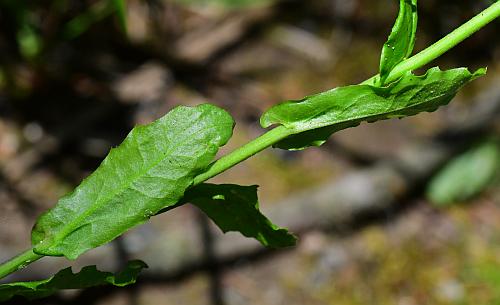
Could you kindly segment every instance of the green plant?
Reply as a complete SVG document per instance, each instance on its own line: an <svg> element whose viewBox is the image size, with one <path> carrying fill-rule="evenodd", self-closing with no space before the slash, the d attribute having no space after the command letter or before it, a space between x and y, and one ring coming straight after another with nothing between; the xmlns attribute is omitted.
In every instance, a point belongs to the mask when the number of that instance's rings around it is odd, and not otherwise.
<svg viewBox="0 0 500 305"><path fill-rule="evenodd" d="M262 128L278 125L261 136L212 163L219 148L231 138L234 122L228 113L216 106L205 104L194 107L179 106L151 124L134 128L120 146L112 150L95 172L87 178L71 193L61 198L57 205L39 218L32 232L32 248L0 266L1 278L45 256L64 256L69 259L75 259L84 252L109 242L129 229L146 221L151 217L189 202L199 207L224 231L234 230L257 239L265 246L274 247L292 246L297 239L285 230L274 225L258 211L257 187L249 186L204 184L204 182L270 146L291 150L297 150L320 145L334 132L357 125L365 121L370 122L397 117L405 117L425 111L433 111L449 102L463 85L486 73L485 68L470 73L465 67L443 71L438 68L430 68L425 75L417 76L411 72L427 64L500 16L500 1L495 3L442 39L416 55L409 57L413 49L417 22L416 0L401 0L399 14L388 40L383 47L379 74L360 84L337 88L296 101L289 101L276 105L263 114L261 121ZM43 282L0 284L0 298L5 299L17 294L42 297L65 286L56 285L62 277L79 278L88 284L88 273L72 274L65 271ZM125 281L96 280L95 284L131 284L133 278ZM100 278L96 270L92 269L92 277Z"/></svg>
<svg viewBox="0 0 500 305"><path fill-rule="evenodd" d="M42 7L49 6L51 10L62 16L66 14L71 3L65 0L53 0L42 4L34 2L10 0L6 0L0 3L0 9L4 10L6 14L11 16L13 28L17 29L15 34L19 52L25 59L33 59L40 55L45 46L45 37L40 32L40 20L43 19L37 12ZM89 29L92 25L109 16L116 15L121 30L126 33L126 23L125 0L101 0L94 3L89 7L85 9L66 23L61 24L61 36L65 39L74 39Z"/></svg>
<svg viewBox="0 0 500 305"><path fill-rule="evenodd" d="M427 196L431 202L438 206L444 206L468 200L479 194L490 185L498 174L500 167L500 147L498 141L492 140L488 140L468 150L462 154L448 162L444 167L430 182L427 191Z"/></svg>

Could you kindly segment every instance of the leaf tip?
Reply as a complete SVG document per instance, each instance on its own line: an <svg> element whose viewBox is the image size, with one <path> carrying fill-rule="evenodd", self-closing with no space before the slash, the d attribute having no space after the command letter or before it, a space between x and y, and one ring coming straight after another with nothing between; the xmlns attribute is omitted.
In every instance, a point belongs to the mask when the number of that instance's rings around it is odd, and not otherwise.
<svg viewBox="0 0 500 305"><path fill-rule="evenodd" d="M133 260L129 262L128 265L131 269L145 269L150 267L144 262L145 261L140 260Z"/></svg>
<svg viewBox="0 0 500 305"><path fill-rule="evenodd" d="M268 238L272 236L266 236L262 234L258 234L255 238L265 247L269 249L279 249L293 247L297 244L298 238L297 236L289 231L285 228L278 227L274 227L275 235L272 239Z"/></svg>
<svg viewBox="0 0 500 305"><path fill-rule="evenodd" d="M476 70L476 71L472 73L473 78L476 78L486 75L487 73L488 68L486 67L482 67Z"/></svg>

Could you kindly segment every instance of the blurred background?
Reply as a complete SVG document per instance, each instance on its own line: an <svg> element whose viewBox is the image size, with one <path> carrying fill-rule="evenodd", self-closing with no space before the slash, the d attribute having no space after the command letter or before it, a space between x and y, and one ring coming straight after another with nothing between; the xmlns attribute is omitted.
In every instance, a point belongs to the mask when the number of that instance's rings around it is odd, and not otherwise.
<svg viewBox="0 0 500 305"><path fill-rule="evenodd" d="M43 300L13 299L9 304L111 304L122 305L205 304L272 304L377 304L386 305L457 304L500 304L500 150L499 146L500 124L500 25L497 20L436 61L441 68L488 66L488 75L466 86L448 107L406 119L384 121L338 132L324 146L294 153L271 148L215 178L216 183L258 184L262 209L272 220L301 236L296 248L272 252L235 233L223 235L195 208L187 205L155 218L107 245L89 252L74 262L48 257L4 280L29 280L46 278L65 266L97 265L103 271L119 270L128 259L139 258L150 264L135 285L124 288L103 287L80 291L67 291ZM397 15L397 0L301 0L127 0L125 9L115 0L68 1L64 0L23 1L1 0L0 5L0 262L29 247L29 233L38 215L55 204L58 198L73 188L99 165L111 147L118 145L134 125L151 122L179 104L190 105L208 102L221 106L236 118L235 136L220 154L226 153L264 132L257 122L262 112L279 101L299 98L337 86L358 83L377 73L381 48ZM488 6L492 1L420 0L416 51L423 49Z"/></svg>

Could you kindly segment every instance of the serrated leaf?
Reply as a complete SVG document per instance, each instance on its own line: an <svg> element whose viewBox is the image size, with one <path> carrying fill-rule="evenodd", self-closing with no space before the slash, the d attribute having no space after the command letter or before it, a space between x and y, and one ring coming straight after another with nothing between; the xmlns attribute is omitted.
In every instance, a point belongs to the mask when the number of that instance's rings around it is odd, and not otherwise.
<svg viewBox="0 0 500 305"><path fill-rule="evenodd" d="M202 184L195 187L188 192L186 196L186 201L190 202L199 208L218 225L223 232L233 231L237 231L245 236L254 238L261 242L264 246L275 248L293 246L296 242L296 237L283 228L276 226L259 211L259 207L257 195L257 186L243 186L227 184L220 185L210 184Z"/></svg>
<svg viewBox="0 0 500 305"><path fill-rule="evenodd" d="M120 146L112 150L95 172L87 178L71 193L60 199L57 205L39 218L32 232L32 241L35 253L42 255L59 256L63 255L70 259L74 259L84 252L108 242L120 235L127 230L145 221L162 209L175 204L183 196L185 191L192 183L194 177L206 169L217 152L219 147L225 144L231 136L234 123L229 114L216 106L205 104L195 107L178 106L158 120L148 125L135 127Z"/></svg>
<svg viewBox="0 0 500 305"><path fill-rule="evenodd" d="M468 82L486 73L486 69L480 69L471 74L466 68L460 68L442 71L438 68L431 68L424 76L416 76L408 72L401 78L386 87L381 87L365 84L340 87L296 101L289 101L276 105L265 112L261 118L261 125L266 128L274 124L280 124L291 130L295 134L274 145L277 147L292 150L302 149L311 146L318 146L324 143L330 135L336 131L359 125L363 121L372 122L396 117L400 118L426 111L434 111L439 107L450 102L460 88Z"/></svg>
<svg viewBox="0 0 500 305"><path fill-rule="evenodd" d="M385 80L393 68L401 62L410 56L414 48L418 18L417 11L417 0L400 0L400 8L398 16L386 43L383 45L380 63L380 80L381 84L384 84Z"/></svg>
<svg viewBox="0 0 500 305"><path fill-rule="evenodd" d="M52 277L45 280L26 282L19 282L3 284L0 285L0 302L6 301L15 296L22 296L31 300L34 299L47 297L55 293L60 290L67 289L83 289L97 286L108 285L108 284L121 287L135 283L138 275L147 266L144 262L136 260L129 262L124 270L116 274L108 272L104 272L97 270L96 266L89 266L82 268L80 272L73 274L70 267L62 270Z"/></svg>
<svg viewBox="0 0 500 305"><path fill-rule="evenodd" d="M493 180L497 174L500 167L500 148L497 142L486 142L467 151L449 162L431 181L427 189L427 196L430 201L438 206L444 206L458 202L468 200L481 193Z"/></svg>

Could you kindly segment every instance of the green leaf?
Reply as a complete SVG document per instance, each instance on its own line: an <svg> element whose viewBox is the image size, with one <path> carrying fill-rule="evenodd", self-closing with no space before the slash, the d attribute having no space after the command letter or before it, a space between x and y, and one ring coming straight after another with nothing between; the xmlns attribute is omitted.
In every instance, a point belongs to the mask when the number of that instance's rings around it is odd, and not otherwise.
<svg viewBox="0 0 500 305"><path fill-rule="evenodd" d="M478 146L474 147L451 161L431 180L427 190L427 197L433 203L438 206L444 206L459 202L468 200L481 193L493 180L497 174L500 167L500 148L497 142L486 142Z"/></svg>
<svg viewBox="0 0 500 305"><path fill-rule="evenodd" d="M23 23L17 33L17 40L21 54L26 58L30 59L36 57L40 52L42 48L42 40L40 36L36 31L33 26L26 22L27 23Z"/></svg>
<svg viewBox="0 0 500 305"><path fill-rule="evenodd" d="M227 184L220 185L210 184L202 184L195 187L188 192L186 196L186 201L190 202L199 208L218 225L223 232L234 231L238 231L245 236L255 238L265 246L275 248L293 246L296 242L296 237L283 228L280 228L272 223L264 215L260 213L257 195L257 186L243 186Z"/></svg>
<svg viewBox="0 0 500 305"><path fill-rule="evenodd" d="M124 33L127 33L127 25L126 6L126 0L112 0L114 5L117 16L119 20L119 23L121 28Z"/></svg>
<svg viewBox="0 0 500 305"><path fill-rule="evenodd" d="M261 118L261 125L266 128L274 124L280 124L292 130L295 134L274 145L277 147L292 150L302 149L311 146L318 146L325 142L330 135L336 131L359 125L363 121L372 122L385 119L398 118L414 115L424 111L434 111L440 106L449 103L460 88L468 82L486 73L486 69L480 69L471 74L466 68L461 68L443 71L438 68L432 68L424 76L416 76L408 72L400 79L385 87L379 87L365 84L340 87L296 101L289 101L276 105L263 114Z"/></svg>
<svg viewBox="0 0 500 305"><path fill-rule="evenodd" d="M129 262L124 270L114 275L114 274L97 270L95 266L88 266L83 268L80 272L73 274L70 267L62 270L52 277L45 280L26 282L19 282L3 284L0 285L0 302L6 301L15 296L22 296L31 300L34 299L47 297L55 293L60 290L67 289L82 289L110 284L116 286L123 287L135 283L138 275L147 266L144 262L136 260Z"/></svg>
<svg viewBox="0 0 500 305"><path fill-rule="evenodd" d="M192 183L194 177L206 169L217 152L219 147L225 144L231 136L234 123L229 114L216 106L205 104L195 107L178 106L158 120L148 125L135 127L120 146L112 150L96 171L87 178L71 193L62 198L55 207L39 218L32 232L32 242L35 253L42 255L59 256L63 255L73 260L86 251L109 242L129 229L148 220L152 216L162 209L174 205L183 196L185 191Z"/></svg>
<svg viewBox="0 0 500 305"><path fill-rule="evenodd" d="M381 84L384 84L385 80L393 68L401 62L410 56L414 48L418 17L417 14L417 0L400 0L400 10L397 19L387 40L382 49L380 64L380 80Z"/></svg>
<svg viewBox="0 0 500 305"><path fill-rule="evenodd" d="M99 0L101 1L96 1L87 9L66 23L63 27L62 32L64 37L68 39L74 39L81 35L91 28L95 24L113 14L116 12L118 16L122 29L126 30L126 8L124 0Z"/></svg>

